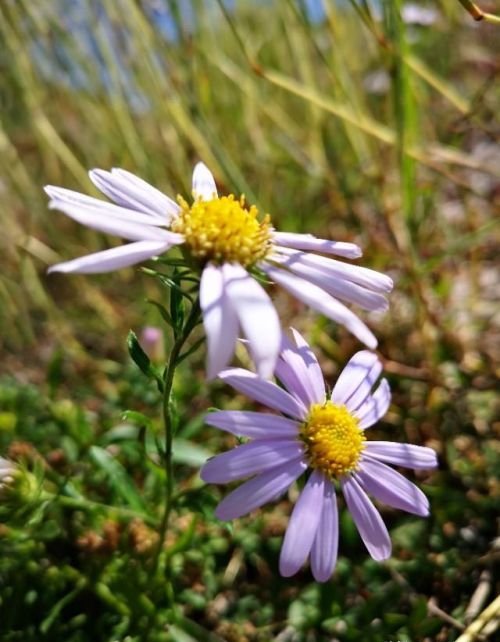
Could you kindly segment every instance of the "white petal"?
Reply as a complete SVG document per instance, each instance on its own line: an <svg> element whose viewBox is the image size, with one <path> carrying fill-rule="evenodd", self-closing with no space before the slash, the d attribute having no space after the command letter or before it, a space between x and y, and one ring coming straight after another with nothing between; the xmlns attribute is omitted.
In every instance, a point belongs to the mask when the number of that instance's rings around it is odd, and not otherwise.
<svg viewBox="0 0 500 642"><path fill-rule="evenodd" d="M107 196L119 205L136 210L149 213L163 222L163 224L168 224L172 217L177 215L180 209L178 204L142 179L127 171L114 167L111 172L98 169L90 170L89 175L93 183Z"/></svg>
<svg viewBox="0 0 500 642"><path fill-rule="evenodd" d="M238 324L236 315L225 291L223 273L221 268L212 264L208 264L203 271L200 284L200 305L203 312L203 322L207 339L207 377L210 381L227 365L233 354L238 331Z"/></svg>
<svg viewBox="0 0 500 642"><path fill-rule="evenodd" d="M351 243L331 241L319 239L310 234L304 234L280 232L276 232L273 236L274 241L279 245L301 250L311 250L329 254L333 254L347 258L354 259L362 256L362 250L356 245Z"/></svg>
<svg viewBox="0 0 500 642"><path fill-rule="evenodd" d="M80 273L85 274L100 273L104 273L112 271L135 264L159 255L163 253L169 249L170 244L162 242L150 241L140 241L138 242L124 245L95 253L69 261L57 264L49 268L47 272Z"/></svg>
<svg viewBox="0 0 500 642"><path fill-rule="evenodd" d="M192 189L194 198L208 201L218 197L218 195L215 180L212 174L205 164L200 162L194 167L192 182Z"/></svg>
<svg viewBox="0 0 500 642"><path fill-rule="evenodd" d="M317 286L300 278L281 268L272 267L264 263L260 266L269 276L303 302L329 318L343 325L361 341L371 348L377 347L377 340L371 332L361 320L352 312L342 304L329 295L323 290Z"/></svg>
<svg viewBox="0 0 500 642"><path fill-rule="evenodd" d="M65 203L69 205L82 207L85 211L89 208L100 211L104 215L150 226L154 226L158 227L165 226L167 222L165 217L160 217L155 213L145 212L143 211L139 212L135 210L120 206L68 189L50 185L46 185L43 190L50 196L52 202Z"/></svg>
<svg viewBox="0 0 500 642"><path fill-rule="evenodd" d="M270 378L273 374L281 343L281 329L277 313L271 300L260 284L252 277L246 271L243 267L237 264L224 264L222 268L224 279L224 288L232 305L244 334L249 342L249 349L256 367L257 371L262 378Z"/></svg>
<svg viewBox="0 0 500 642"><path fill-rule="evenodd" d="M374 270L356 265L353 265L333 259L310 253L300 252L290 249L281 246L278 251L293 260L328 270L331 275L351 281L376 292L391 292L393 288L393 282L391 278L384 274Z"/></svg>
<svg viewBox="0 0 500 642"><path fill-rule="evenodd" d="M331 399L335 404L345 404L349 398L359 387L368 375L373 366L379 362L378 356L374 353L369 351L364 350L356 353L349 361L340 374L334 387L332 392Z"/></svg>
<svg viewBox="0 0 500 642"><path fill-rule="evenodd" d="M280 259L272 258L287 267L293 273L318 286L333 296L371 311L387 311L389 304L385 296L379 292L375 292L346 279L331 273L324 267L316 266L312 266L298 258Z"/></svg>
<svg viewBox="0 0 500 642"><path fill-rule="evenodd" d="M156 240L180 244L184 240L182 235L173 233L150 224L146 224L143 219L146 215L142 215L132 210L128 210L111 204L105 204L105 207L74 205L58 199L50 200L49 207L53 209L58 209L74 220L80 223L98 231L115 235L119 237L134 241L147 240Z"/></svg>

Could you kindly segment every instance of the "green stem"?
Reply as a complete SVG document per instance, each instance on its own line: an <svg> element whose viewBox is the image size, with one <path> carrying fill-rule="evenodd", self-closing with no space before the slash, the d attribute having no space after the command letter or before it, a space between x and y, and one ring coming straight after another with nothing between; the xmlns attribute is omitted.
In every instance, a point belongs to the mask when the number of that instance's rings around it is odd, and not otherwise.
<svg viewBox="0 0 500 642"><path fill-rule="evenodd" d="M153 577L157 573L164 544L168 531L169 521L172 505L173 479L172 452L173 436L173 425L171 411L171 400L175 371L178 364L181 351L186 341L199 320L200 314L199 298L192 305L190 313L181 332L177 337L172 348L164 374L163 407L163 416L165 431L165 461L166 487L165 507L159 530L159 538L153 559L152 572Z"/></svg>

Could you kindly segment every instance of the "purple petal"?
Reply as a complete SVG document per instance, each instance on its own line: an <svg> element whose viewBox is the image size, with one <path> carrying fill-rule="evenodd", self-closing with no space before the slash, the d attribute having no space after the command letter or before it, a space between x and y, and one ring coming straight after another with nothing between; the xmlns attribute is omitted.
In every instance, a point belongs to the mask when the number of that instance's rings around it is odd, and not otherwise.
<svg viewBox="0 0 500 642"><path fill-rule="evenodd" d="M238 322L232 306L226 295L222 268L209 263L203 270L200 285L200 304L203 314L203 322L207 339L207 377L210 381L227 365L233 354L238 332Z"/></svg>
<svg viewBox="0 0 500 642"><path fill-rule="evenodd" d="M194 167L192 182L192 189L194 198L208 201L218 197L215 181L213 175L204 163L200 162Z"/></svg>
<svg viewBox="0 0 500 642"><path fill-rule="evenodd" d="M390 537L386 527L380 515L367 496L357 481L352 477L344 477L340 481L343 492L348 508L351 513L361 537L365 544L372 558L378 561L386 559L390 556L392 548Z"/></svg>
<svg viewBox="0 0 500 642"><path fill-rule="evenodd" d="M277 244L301 250L311 250L324 253L329 253L353 259L361 257L362 253L361 249L356 245L351 243L330 241L317 238L310 234L305 234L276 232L273 237L274 240Z"/></svg>
<svg viewBox="0 0 500 642"><path fill-rule="evenodd" d="M370 441L366 443L365 452L372 458L399 466L415 469L428 469L438 467L437 455L431 448L414 445L396 443L385 441Z"/></svg>
<svg viewBox="0 0 500 642"><path fill-rule="evenodd" d="M300 379L297 374L283 359L279 358L276 363L275 370L275 376L289 393L296 399L307 407L309 404L307 395L304 391L304 387Z"/></svg>
<svg viewBox="0 0 500 642"><path fill-rule="evenodd" d="M422 491L399 473L383 463L371 460L365 454L360 464L360 469L355 475L357 480L361 482L366 491L373 495L376 499L389 506L422 516L429 516L429 502Z"/></svg>
<svg viewBox="0 0 500 642"><path fill-rule="evenodd" d="M364 350L356 353L349 361L340 374L332 390L331 399L336 405L344 405L352 394L361 384L370 371L374 364L378 362L377 354Z"/></svg>
<svg viewBox="0 0 500 642"><path fill-rule="evenodd" d="M49 205L50 209L58 209L77 222L98 231L115 235L119 237L134 241L149 240L163 241L178 245L184 241L184 236L157 227L155 223L145 223L143 219L149 216L131 210L127 210L112 204L96 207L92 206L71 204L63 200L55 199L50 201Z"/></svg>
<svg viewBox="0 0 500 642"><path fill-rule="evenodd" d="M278 410L297 419L304 420L308 412L301 402L297 400L284 390L273 383L262 379L252 372L239 368L233 368L224 371L218 376L238 391L259 402L275 410Z"/></svg>
<svg viewBox="0 0 500 642"><path fill-rule="evenodd" d="M98 273L104 273L130 266L159 255L167 251L172 246L168 243L153 241L139 241L88 255L52 266L48 269L48 273L56 272L89 274Z"/></svg>
<svg viewBox="0 0 500 642"><path fill-rule="evenodd" d="M353 390L352 394L348 398L345 403L347 409L351 412L357 411L371 395L371 392L374 384L382 371L382 364L378 359L372 366L357 388Z"/></svg>
<svg viewBox="0 0 500 642"><path fill-rule="evenodd" d="M309 253L299 252L285 248L280 248L280 252L293 260L319 268L327 270L330 274L338 279L347 280L374 291L388 293L392 291L393 287L393 282L391 278L384 274L364 267L341 262L331 258Z"/></svg>
<svg viewBox="0 0 500 642"><path fill-rule="evenodd" d="M244 444L211 459L204 465L200 474L203 481L210 483L226 483L267 471L287 462L303 457L304 445L296 440L288 439L266 439Z"/></svg>
<svg viewBox="0 0 500 642"><path fill-rule="evenodd" d="M268 502L277 498L307 469L307 463L302 460L289 462L264 473L244 483L226 497L217 507L215 514L220 520L231 520L246 514Z"/></svg>
<svg viewBox="0 0 500 642"><path fill-rule="evenodd" d="M281 327L277 313L271 300L260 284L241 266L237 264L223 264L224 285L225 290L237 317L244 334L249 342L248 346L257 371L262 378L267 379L272 376L281 344Z"/></svg>
<svg viewBox="0 0 500 642"><path fill-rule="evenodd" d="M313 389L315 402L322 403L325 399L326 394L324 378L318 361L315 355L305 340L299 332L292 327L291 330L297 349L305 364L312 389Z"/></svg>
<svg viewBox="0 0 500 642"><path fill-rule="evenodd" d="M322 505L325 482L324 476L315 470L309 478L294 507L286 532L281 550L279 565L280 574L285 577L289 577L295 574L305 562L311 550L321 517L321 512L318 508Z"/></svg>
<svg viewBox="0 0 500 642"><path fill-rule="evenodd" d="M99 169L94 169L89 172L89 176L98 189L119 205L141 212L149 213L165 225L169 223L171 219L177 215L180 209L178 204L142 179L127 171L114 167L111 172Z"/></svg>
<svg viewBox="0 0 500 642"><path fill-rule="evenodd" d="M296 422L281 416L249 411L219 411L210 413L205 418L205 423L236 435L244 436L256 439L287 438L292 438L298 435L300 425Z"/></svg>
<svg viewBox="0 0 500 642"><path fill-rule="evenodd" d="M373 425L381 418L385 415L390 405L391 399L391 393L389 385L386 379L382 379L376 391L366 399L364 403L352 413L359 419L359 428L366 429Z"/></svg>
<svg viewBox="0 0 500 642"><path fill-rule="evenodd" d="M308 345L298 332L292 329L295 345L283 334L282 341L282 348L276 370L276 375L286 386L290 391L295 393L304 403L306 407L314 403L322 403L325 399L325 393L324 380L318 363L314 354Z"/></svg>
<svg viewBox="0 0 500 642"><path fill-rule="evenodd" d="M318 509L321 514L321 518L311 552L311 568L314 578L319 582L325 582L329 580L334 571L337 559L339 534L338 513L335 491L333 484L329 480L325 480L324 491L322 502L322 507Z"/></svg>
<svg viewBox="0 0 500 642"><path fill-rule="evenodd" d="M281 268L271 266L263 262L260 267L274 280L307 305L344 326L361 341L371 348L375 348L377 344L376 338L361 320L350 310L319 287Z"/></svg>

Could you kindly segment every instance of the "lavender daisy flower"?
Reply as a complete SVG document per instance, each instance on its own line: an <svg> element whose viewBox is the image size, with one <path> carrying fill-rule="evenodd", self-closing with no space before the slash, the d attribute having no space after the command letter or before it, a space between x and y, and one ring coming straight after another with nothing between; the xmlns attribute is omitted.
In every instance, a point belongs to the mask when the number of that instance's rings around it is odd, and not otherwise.
<svg viewBox="0 0 500 642"><path fill-rule="evenodd" d="M417 469L434 468L437 464L435 452L429 448L383 441L368 441L365 432L385 414L390 404L390 388L383 378L376 389L371 391L383 368L378 357L370 351L360 351L353 356L338 378L331 395L327 395L320 367L312 351L298 332L292 329L294 342L284 339L275 372L285 389L269 381L263 381L247 370L237 368L225 370L218 376L237 390L282 415L245 411L218 411L207 415L206 423L234 434L251 438L250 442L210 459L201 470L201 478L208 483L226 483L253 476L228 495L217 507L216 516L223 520L231 520L246 514L281 495L306 471L310 474L291 514L280 555L280 573L286 577L294 575L309 557L313 575L318 582L329 580L336 565L339 532L336 488L340 489L359 532L371 556L376 560L386 559L391 554L391 540L385 524L366 493L389 506L422 516L428 516L429 504L423 492L387 464Z"/></svg>
<svg viewBox="0 0 500 642"><path fill-rule="evenodd" d="M268 295L254 276L263 273L308 305L345 327L370 348L375 348L378 342L365 324L339 300L356 304L367 310L386 310L388 306L385 294L392 290L392 280L384 274L323 256L329 254L352 259L362 256L359 247L350 243L321 240L309 234L275 232L268 215L260 218L256 206L247 207L244 197L237 199L232 195L219 197L213 176L204 164L198 162L193 173L193 203L189 204L180 196L176 202L129 172L117 168L109 172L97 169L90 171L91 180L114 204L58 187L48 186L44 189L51 198L49 206L60 210L73 219L94 229L127 239L133 242L50 267L50 272L102 273L129 266L162 254L174 246L181 246L186 256L201 268L200 299L208 347L208 377L212 378L230 362L240 329L248 340L250 352L260 376L268 379L273 373L280 347L281 331L277 313Z"/></svg>

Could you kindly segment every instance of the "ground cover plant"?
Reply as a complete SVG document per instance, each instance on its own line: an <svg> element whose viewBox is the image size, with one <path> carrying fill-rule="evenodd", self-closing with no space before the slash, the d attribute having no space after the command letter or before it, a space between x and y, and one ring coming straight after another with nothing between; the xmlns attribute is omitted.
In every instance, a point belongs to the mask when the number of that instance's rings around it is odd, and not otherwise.
<svg viewBox="0 0 500 642"><path fill-rule="evenodd" d="M498 402L495 385L498 374L498 277L495 263L500 182L498 142L498 26L494 24L495 3L332 2L159 2L18 1L0 5L0 164L2 269L0 273L0 639L4 640L131 641L350 641L493 640L498 622ZM280 552L294 506L308 487L304 480L250 515L225 523L217 506L231 489L211 458L240 445L241 438L218 429L215 411L268 411L218 379L207 380L205 335L196 304L196 286L174 255L103 275L47 274L49 266L121 245L109 235L93 231L48 208L43 186L56 185L98 198L87 169L120 167L135 174L172 197L190 198L192 168L200 161L211 167L220 195L242 194L283 233L306 233L362 248L364 257L339 259L385 274L395 282L388 309L353 310L378 341L377 355L393 397L390 406L370 432L368 439L420 445L436 452L439 467L406 474L429 498L430 516L419 517L376 503L392 539L392 556L382 561L372 560L339 493L339 552L334 576L285 560L280 576ZM364 348L362 335L301 303L278 285L275 273L254 276L267 291L284 327L297 327L319 360L328 390L332 389L350 358ZM234 364L246 369L267 362L234 340L224 356L214 347L211 360ZM175 377L162 377L167 361L175 366Z"/></svg>

